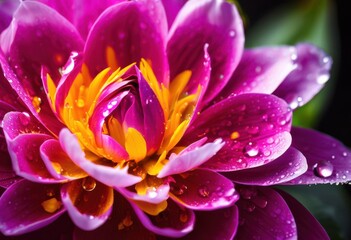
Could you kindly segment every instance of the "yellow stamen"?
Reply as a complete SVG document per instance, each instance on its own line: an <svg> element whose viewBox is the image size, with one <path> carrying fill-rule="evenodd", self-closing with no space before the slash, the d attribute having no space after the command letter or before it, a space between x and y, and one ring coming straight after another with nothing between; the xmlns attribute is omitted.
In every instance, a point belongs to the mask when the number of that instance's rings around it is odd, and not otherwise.
<svg viewBox="0 0 351 240"><path fill-rule="evenodd" d="M108 46L106 49L106 60L107 64L110 68L114 70L118 68L117 58L114 50L111 46Z"/></svg>

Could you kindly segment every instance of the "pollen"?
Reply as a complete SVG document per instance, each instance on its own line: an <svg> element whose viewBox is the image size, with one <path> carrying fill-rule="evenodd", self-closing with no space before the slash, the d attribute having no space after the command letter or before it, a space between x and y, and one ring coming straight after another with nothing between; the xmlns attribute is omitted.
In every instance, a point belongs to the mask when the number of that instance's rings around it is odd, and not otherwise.
<svg viewBox="0 0 351 240"><path fill-rule="evenodd" d="M230 137L233 141L234 140L240 137L240 136L239 132L235 131L231 133Z"/></svg>
<svg viewBox="0 0 351 240"><path fill-rule="evenodd" d="M55 198L51 198L47 200L46 200L41 203L41 205L45 211L49 213L53 213L60 209L62 205L62 203Z"/></svg>

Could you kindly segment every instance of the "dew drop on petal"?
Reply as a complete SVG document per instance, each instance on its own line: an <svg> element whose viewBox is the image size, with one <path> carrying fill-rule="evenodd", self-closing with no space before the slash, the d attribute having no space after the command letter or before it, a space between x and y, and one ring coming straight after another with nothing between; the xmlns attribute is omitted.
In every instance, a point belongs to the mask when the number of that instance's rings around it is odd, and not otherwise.
<svg viewBox="0 0 351 240"><path fill-rule="evenodd" d="M329 162L325 161L321 161L317 163L313 166L313 171L315 175L322 178L326 178L331 176L333 173L333 169L334 171L333 165Z"/></svg>
<svg viewBox="0 0 351 240"><path fill-rule="evenodd" d="M230 30L229 33L230 38L231 37L235 37L236 33L234 30Z"/></svg>
<svg viewBox="0 0 351 240"><path fill-rule="evenodd" d="M258 155L259 154L259 150L257 146L251 142L249 142L244 148L243 150L245 155L247 155L249 157L254 157Z"/></svg>
<svg viewBox="0 0 351 240"><path fill-rule="evenodd" d="M41 110L41 107L40 107L42 103L42 99L40 97L36 96L35 95L32 99L32 103L34 107L34 108L38 114Z"/></svg>
<svg viewBox="0 0 351 240"><path fill-rule="evenodd" d="M19 114L19 119L21 123L23 126L27 126L30 122L30 116L27 112L23 112L20 116Z"/></svg>
<svg viewBox="0 0 351 240"><path fill-rule="evenodd" d="M317 80L316 78L317 83L322 84L324 84L329 80L330 76L328 73L323 73L325 74L320 74L317 78Z"/></svg>
<svg viewBox="0 0 351 240"><path fill-rule="evenodd" d="M92 191L94 190L96 186L96 182L93 178L89 177L87 177L83 179L82 184L82 188L86 191Z"/></svg>
<svg viewBox="0 0 351 240"><path fill-rule="evenodd" d="M185 212L181 212L183 213L180 213L179 219L182 223L186 223L187 222L189 218L187 213Z"/></svg>
<svg viewBox="0 0 351 240"><path fill-rule="evenodd" d="M62 203L55 198L51 198L47 200L46 200L41 203L41 205L45 211L49 213L53 213L57 211L57 210L61 208Z"/></svg>
<svg viewBox="0 0 351 240"><path fill-rule="evenodd" d="M206 198L209 197L210 193L209 189L208 188L208 187L203 185L203 186L200 187L198 191L198 194L202 197Z"/></svg>

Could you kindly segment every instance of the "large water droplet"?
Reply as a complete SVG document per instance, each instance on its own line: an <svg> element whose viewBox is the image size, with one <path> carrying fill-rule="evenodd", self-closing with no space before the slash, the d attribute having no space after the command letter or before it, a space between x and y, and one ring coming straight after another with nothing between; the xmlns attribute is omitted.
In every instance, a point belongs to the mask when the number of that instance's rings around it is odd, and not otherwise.
<svg viewBox="0 0 351 240"><path fill-rule="evenodd" d="M41 107L42 101L40 97L36 96L35 95L32 99L32 103L34 107L34 108L38 114L41 110Z"/></svg>
<svg viewBox="0 0 351 240"><path fill-rule="evenodd" d="M83 179L82 184L82 188L86 191L92 191L94 190L96 186L96 182L93 178L89 177L87 177Z"/></svg>
<svg viewBox="0 0 351 240"><path fill-rule="evenodd" d="M333 166L330 162L326 161L321 161L317 163L313 166L313 168L314 174L319 177L324 178L330 177L333 173L333 169L334 170Z"/></svg>
<svg viewBox="0 0 351 240"><path fill-rule="evenodd" d="M243 150L245 155L249 156L250 157L254 157L258 155L259 154L259 150L257 146L255 146L257 145L251 142L249 142L244 148Z"/></svg>
<svg viewBox="0 0 351 240"><path fill-rule="evenodd" d="M320 74L317 78L317 80L316 78L317 83L322 84L324 84L329 80L330 76L328 73L323 73L325 74Z"/></svg>
<svg viewBox="0 0 351 240"><path fill-rule="evenodd" d="M210 192L207 186L201 186L198 191L198 194L202 197L206 198L209 197L210 193Z"/></svg>

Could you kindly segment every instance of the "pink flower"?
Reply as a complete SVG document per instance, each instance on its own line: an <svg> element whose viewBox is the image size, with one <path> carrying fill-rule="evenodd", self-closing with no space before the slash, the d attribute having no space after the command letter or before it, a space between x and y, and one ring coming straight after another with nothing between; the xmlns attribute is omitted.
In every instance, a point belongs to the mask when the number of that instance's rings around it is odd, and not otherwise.
<svg viewBox="0 0 351 240"><path fill-rule="evenodd" d="M162 236L171 237L222 239L245 239L256 236L267 239L318 236L323 240L329 237L308 211L288 194L269 187L280 184L300 184L344 182L351 179L349 150L336 140L317 132L291 126L292 111L310 100L323 86L329 77L331 59L313 45L279 46L244 50L244 33L241 19L234 5L221 0L205 1L163 1L151 0L129 1L22 1L12 16L12 7L0 15L4 26L11 22L0 36L1 92L0 99L1 139L0 184L6 189L0 199L0 229L4 235L18 235L39 229L53 222L66 212L75 225L74 239L151 239ZM306 219L314 231L307 231Z"/></svg>

